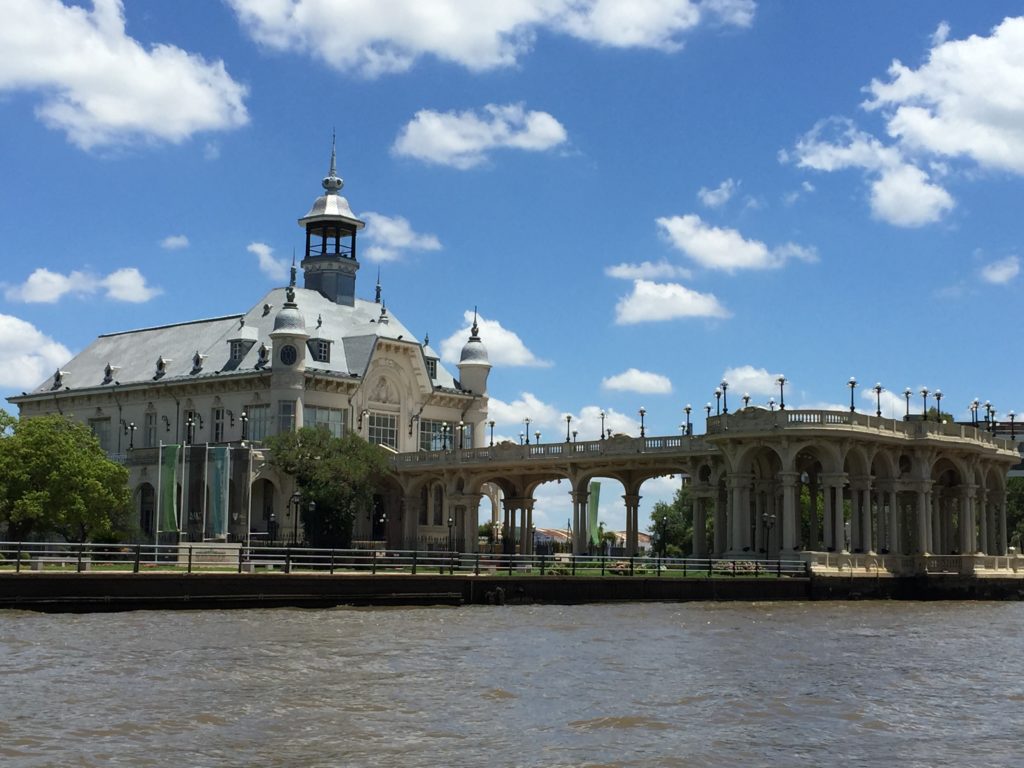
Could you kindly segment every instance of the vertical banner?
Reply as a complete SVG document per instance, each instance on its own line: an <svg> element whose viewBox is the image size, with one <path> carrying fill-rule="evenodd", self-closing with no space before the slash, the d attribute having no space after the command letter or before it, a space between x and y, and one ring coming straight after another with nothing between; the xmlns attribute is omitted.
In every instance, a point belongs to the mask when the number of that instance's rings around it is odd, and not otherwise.
<svg viewBox="0 0 1024 768"><path fill-rule="evenodd" d="M209 447L208 452L208 459L207 470L209 503L208 516L210 535L214 538L221 538L227 535L228 527L229 481L230 477L229 466L229 455L227 447Z"/></svg>
<svg viewBox="0 0 1024 768"><path fill-rule="evenodd" d="M159 448L159 485L157 525L157 530L178 532L177 487L177 469L180 447L176 445L164 445Z"/></svg>
<svg viewBox="0 0 1024 768"><path fill-rule="evenodd" d="M589 486L588 513L588 535L587 540L594 546L600 546L599 533L599 522L598 518L599 510L600 482L592 481Z"/></svg>

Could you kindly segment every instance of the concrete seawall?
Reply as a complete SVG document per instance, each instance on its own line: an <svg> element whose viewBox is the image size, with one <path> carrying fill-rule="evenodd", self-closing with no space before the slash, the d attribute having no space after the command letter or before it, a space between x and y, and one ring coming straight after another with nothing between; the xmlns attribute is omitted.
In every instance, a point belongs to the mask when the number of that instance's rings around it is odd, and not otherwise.
<svg viewBox="0 0 1024 768"><path fill-rule="evenodd" d="M24 573L0 575L0 608L61 612L91 612L127 610L274 607L328 607L338 605L443 605L541 603L564 604L621 601L791 601L866 599L945 600L1024 600L1024 581L1016 579L975 579L959 577L883 578L814 577L790 578L680 579L649 577L598 578L561 576L380 575L258 574L164 574Z"/></svg>

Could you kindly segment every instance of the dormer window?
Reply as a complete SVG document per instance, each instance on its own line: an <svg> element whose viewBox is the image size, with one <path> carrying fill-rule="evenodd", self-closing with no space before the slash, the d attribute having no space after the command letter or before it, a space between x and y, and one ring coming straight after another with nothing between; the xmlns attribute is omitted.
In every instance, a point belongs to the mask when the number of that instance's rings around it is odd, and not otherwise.
<svg viewBox="0 0 1024 768"><path fill-rule="evenodd" d="M190 373L194 374L198 373L202 370L204 362L207 356L202 354L197 350L192 359L192 369Z"/></svg>
<svg viewBox="0 0 1024 768"><path fill-rule="evenodd" d="M120 370L120 366L113 366L108 362L104 369L104 377L101 384L108 384L114 381L114 375Z"/></svg>
<svg viewBox="0 0 1024 768"><path fill-rule="evenodd" d="M322 339L314 339L311 344L311 353L314 361L325 363L330 363L330 357L331 341Z"/></svg>
<svg viewBox="0 0 1024 768"><path fill-rule="evenodd" d="M261 344L258 350L258 359L256 365L257 368L264 368L269 362L270 351L265 344Z"/></svg>
<svg viewBox="0 0 1024 768"><path fill-rule="evenodd" d="M239 362L244 356L246 349L246 342L242 340L232 340L230 343L230 360L233 362Z"/></svg>
<svg viewBox="0 0 1024 768"><path fill-rule="evenodd" d="M166 359L160 356L156 363L156 368L154 377L154 381L163 377L166 373L167 366L172 360L170 359Z"/></svg>
<svg viewBox="0 0 1024 768"><path fill-rule="evenodd" d="M426 363L427 371L429 376L432 380L437 378L437 365L438 361L434 358L426 358Z"/></svg>
<svg viewBox="0 0 1024 768"><path fill-rule="evenodd" d="M63 382L64 378L67 374L66 372L59 369L57 369L53 377L52 389L58 389L63 386Z"/></svg>

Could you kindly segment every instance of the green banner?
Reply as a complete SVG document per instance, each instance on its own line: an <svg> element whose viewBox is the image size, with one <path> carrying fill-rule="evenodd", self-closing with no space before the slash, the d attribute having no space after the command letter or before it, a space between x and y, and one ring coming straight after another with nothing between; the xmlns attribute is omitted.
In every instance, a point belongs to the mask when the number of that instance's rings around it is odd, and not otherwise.
<svg viewBox="0 0 1024 768"><path fill-rule="evenodd" d="M598 513L600 492L600 482L592 481L589 486L588 513L588 539L593 546L600 546Z"/></svg>
<svg viewBox="0 0 1024 768"><path fill-rule="evenodd" d="M160 492L158 500L158 531L178 531L177 488L177 469L180 446L176 445L167 445L159 447L160 480Z"/></svg>
<svg viewBox="0 0 1024 768"><path fill-rule="evenodd" d="M212 537L222 537L227 535L227 516L229 488L229 456L227 447L210 447L207 455L208 467L208 483L209 501L208 516L210 532Z"/></svg>

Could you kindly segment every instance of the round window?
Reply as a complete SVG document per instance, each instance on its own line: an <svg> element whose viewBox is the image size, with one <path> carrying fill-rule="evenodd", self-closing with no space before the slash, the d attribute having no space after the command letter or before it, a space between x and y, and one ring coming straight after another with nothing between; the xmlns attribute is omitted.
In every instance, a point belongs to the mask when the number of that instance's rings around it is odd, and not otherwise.
<svg viewBox="0 0 1024 768"><path fill-rule="evenodd" d="M297 359L297 352L294 346L290 345L285 345L280 351L279 359L282 363L289 366L294 364Z"/></svg>

